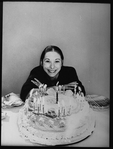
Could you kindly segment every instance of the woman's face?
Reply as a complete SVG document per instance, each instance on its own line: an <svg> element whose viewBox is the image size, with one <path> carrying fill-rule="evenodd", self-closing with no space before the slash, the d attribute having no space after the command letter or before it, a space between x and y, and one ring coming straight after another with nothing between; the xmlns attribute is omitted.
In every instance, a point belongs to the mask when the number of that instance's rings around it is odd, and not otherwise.
<svg viewBox="0 0 113 149"><path fill-rule="evenodd" d="M49 76L54 78L54 76L55 78L61 69L62 63L62 61L60 56L57 52L53 51L48 52L46 53L44 58L43 61L43 68L45 71Z"/></svg>

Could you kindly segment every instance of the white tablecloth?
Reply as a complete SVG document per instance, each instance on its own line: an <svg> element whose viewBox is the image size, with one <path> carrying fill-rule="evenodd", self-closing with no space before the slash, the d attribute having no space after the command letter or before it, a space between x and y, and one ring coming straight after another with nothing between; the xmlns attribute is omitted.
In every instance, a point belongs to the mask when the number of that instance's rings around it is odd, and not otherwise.
<svg viewBox="0 0 113 149"><path fill-rule="evenodd" d="M109 108L108 110L102 111L94 111L94 113L96 117L96 126L94 131L92 135L86 139L78 143L72 144L67 146L78 147L109 147L109 114ZM21 138L18 130L17 123L18 112L19 110L22 106L20 107L10 109L6 109L3 111L7 112L7 118L3 120L2 119L1 126L1 145L4 146L33 146L35 145L31 143L26 141L22 138Z"/></svg>

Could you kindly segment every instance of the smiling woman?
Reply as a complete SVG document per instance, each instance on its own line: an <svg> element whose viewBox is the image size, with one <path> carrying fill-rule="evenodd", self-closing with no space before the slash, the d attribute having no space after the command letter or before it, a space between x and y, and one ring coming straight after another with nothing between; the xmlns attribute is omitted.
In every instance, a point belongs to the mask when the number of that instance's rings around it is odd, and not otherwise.
<svg viewBox="0 0 113 149"><path fill-rule="evenodd" d="M70 83L75 84L77 83L81 88L81 89L85 96L85 91L84 87L81 82L78 78L75 68L67 66L63 66L64 57L62 52L60 48L56 46L50 45L51 46L47 46L43 51L40 58L40 65L31 70L30 74L26 81L23 85L21 91L20 96L23 101L25 101L27 96L31 90L31 89L35 88L39 88L41 85L45 85L47 87L52 87L58 85L66 85Z"/></svg>

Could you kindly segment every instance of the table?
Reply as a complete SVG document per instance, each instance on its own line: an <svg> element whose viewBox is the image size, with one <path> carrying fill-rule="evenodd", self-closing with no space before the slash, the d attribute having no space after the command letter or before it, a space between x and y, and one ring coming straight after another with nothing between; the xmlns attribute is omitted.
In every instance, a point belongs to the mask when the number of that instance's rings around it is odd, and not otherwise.
<svg viewBox="0 0 113 149"><path fill-rule="evenodd" d="M91 136L90 136L86 139L80 142L66 146L69 147L109 147L109 131L110 125L109 127L110 121L109 123L109 118L110 112L109 114L109 109L105 110L99 111L94 111L94 112L96 119L96 126L94 131ZM35 146L35 145L31 143L26 141L20 137L17 125L17 119L19 110L24 106L19 106L21 107L17 107L9 109L4 109L5 112L7 112L7 118L1 121L1 145L4 146Z"/></svg>

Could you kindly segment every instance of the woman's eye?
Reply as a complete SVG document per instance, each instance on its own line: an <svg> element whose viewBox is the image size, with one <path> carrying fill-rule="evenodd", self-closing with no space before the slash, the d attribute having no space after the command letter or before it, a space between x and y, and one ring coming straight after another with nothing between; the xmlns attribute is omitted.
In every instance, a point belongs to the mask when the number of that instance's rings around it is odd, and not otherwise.
<svg viewBox="0 0 113 149"><path fill-rule="evenodd" d="M58 63L61 61L57 60L54 62Z"/></svg>
<svg viewBox="0 0 113 149"><path fill-rule="evenodd" d="M45 60L46 64L47 63L51 62L49 60Z"/></svg>

